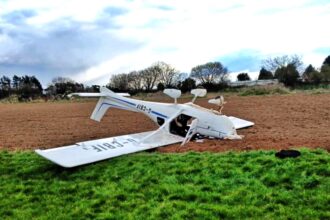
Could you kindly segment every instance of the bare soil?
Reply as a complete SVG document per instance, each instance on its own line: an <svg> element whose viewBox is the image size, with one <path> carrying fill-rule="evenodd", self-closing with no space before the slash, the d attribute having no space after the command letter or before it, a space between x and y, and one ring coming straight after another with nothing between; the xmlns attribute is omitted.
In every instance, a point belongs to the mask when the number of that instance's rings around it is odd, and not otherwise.
<svg viewBox="0 0 330 220"><path fill-rule="evenodd" d="M320 94L316 95L304 94L291 94L290 95L256 96L241 97L232 95L225 98L227 103L223 111L224 114L234 116L256 122L254 127L239 130L237 134L244 135L244 140L206 140L202 143L191 142L181 148L178 144L157 149L162 152L207 151L215 152L231 150L276 149L283 149L300 147L323 148L330 151L330 94ZM137 113L114 109L107 112L101 123L93 121L89 117L96 104L96 100L86 102L60 103L0 104L0 149L14 150L44 148L50 148L68 145L83 141L152 130L158 127L144 115ZM208 104L206 99L200 99L196 103L209 108L213 106ZM180 100L184 102L189 100ZM165 97L163 100L168 101Z"/></svg>

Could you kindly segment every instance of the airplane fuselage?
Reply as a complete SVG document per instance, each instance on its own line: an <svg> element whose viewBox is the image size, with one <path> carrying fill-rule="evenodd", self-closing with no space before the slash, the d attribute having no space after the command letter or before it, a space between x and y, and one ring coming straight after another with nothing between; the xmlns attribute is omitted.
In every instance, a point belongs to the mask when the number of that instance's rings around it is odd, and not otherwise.
<svg viewBox="0 0 330 220"><path fill-rule="evenodd" d="M237 135L236 130L233 124L227 116L216 114L210 110L199 106L192 103L178 104L174 103L161 103L139 100L118 96L109 96L104 98L99 109L103 106L111 107L133 111L143 113L160 126L167 120L171 120L171 116L178 113L198 119L197 132L201 134L206 136L210 136L218 138L222 138ZM165 128L169 131L169 125Z"/></svg>

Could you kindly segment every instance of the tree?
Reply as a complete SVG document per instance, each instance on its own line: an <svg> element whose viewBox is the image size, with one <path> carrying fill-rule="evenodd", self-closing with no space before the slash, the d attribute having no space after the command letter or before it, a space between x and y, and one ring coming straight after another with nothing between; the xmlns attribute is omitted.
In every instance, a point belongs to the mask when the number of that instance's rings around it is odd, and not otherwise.
<svg viewBox="0 0 330 220"><path fill-rule="evenodd" d="M194 79L190 78L187 78L181 82L178 83L178 88L184 93L191 91L191 90L196 88L196 81Z"/></svg>
<svg viewBox="0 0 330 220"><path fill-rule="evenodd" d="M3 76L0 79L0 98L5 98L10 96L11 92L11 81L9 77Z"/></svg>
<svg viewBox="0 0 330 220"><path fill-rule="evenodd" d="M322 82L323 81L323 77L321 72L317 71L315 71L308 74L309 79L308 80L308 81L314 83L314 84L318 84Z"/></svg>
<svg viewBox="0 0 330 220"><path fill-rule="evenodd" d="M30 77L32 88L36 90L37 93L42 94L43 90L42 86L40 82L35 76L32 76Z"/></svg>
<svg viewBox="0 0 330 220"><path fill-rule="evenodd" d="M84 85L76 82L73 80L69 78L65 77L57 77L53 79L51 84L48 86L46 90L48 94L55 95L59 95L63 97L65 97L65 95L76 92L81 92L85 91Z"/></svg>
<svg viewBox="0 0 330 220"><path fill-rule="evenodd" d="M330 82L330 54L324 61L322 66L321 69L322 81L326 82Z"/></svg>
<svg viewBox="0 0 330 220"><path fill-rule="evenodd" d="M294 86L296 83L299 77L299 73L297 70L296 66L293 64L288 64L287 66L279 67L275 72L275 76L279 81L283 83L287 86Z"/></svg>
<svg viewBox="0 0 330 220"><path fill-rule="evenodd" d="M274 77L271 71L266 70L264 67L262 67L259 73L258 81L259 80L266 80L273 79Z"/></svg>
<svg viewBox="0 0 330 220"><path fill-rule="evenodd" d="M2 76L4 77L0 78L1 88L5 90L10 91L11 89L11 80L9 77L5 76Z"/></svg>
<svg viewBox="0 0 330 220"><path fill-rule="evenodd" d="M110 80L110 86L112 89L125 92L129 90L128 83L128 74L124 73L120 74L118 74L112 75L112 76Z"/></svg>
<svg viewBox="0 0 330 220"><path fill-rule="evenodd" d="M178 73L175 78L175 83L174 81L175 85L178 85L178 83L182 82L189 77L189 74L184 72L180 72L182 73Z"/></svg>
<svg viewBox="0 0 330 220"><path fill-rule="evenodd" d="M86 86L85 88L85 92L99 93L100 91L100 86L98 85L94 85L90 86Z"/></svg>
<svg viewBox="0 0 330 220"><path fill-rule="evenodd" d="M128 74L128 85L129 89L135 91L135 92L142 91L143 87L143 77L141 73L137 71L133 71Z"/></svg>
<svg viewBox="0 0 330 220"><path fill-rule="evenodd" d="M278 69L283 67L287 67L290 64L296 68L298 71L302 66L303 65L302 58L296 54L288 56L288 55L273 57L275 58L269 58L262 61L262 67L273 72L274 72Z"/></svg>
<svg viewBox="0 0 330 220"><path fill-rule="evenodd" d="M154 65L140 71L140 73L143 78L143 86L147 92L148 92L152 91L159 80L160 75L161 71L160 67L156 65Z"/></svg>
<svg viewBox="0 0 330 220"><path fill-rule="evenodd" d="M306 82L315 83L313 84L318 84L322 82L328 82L326 81L330 79L329 76L329 74L327 74L327 70L326 70L328 65L327 64L323 64L322 69L321 67L321 72L317 70L310 64L305 70L302 77ZM328 72L330 73L330 67Z"/></svg>
<svg viewBox="0 0 330 220"><path fill-rule="evenodd" d="M12 79L12 86L16 93L17 92L18 92L20 88L21 81L21 77L20 77L16 75L14 75Z"/></svg>
<svg viewBox="0 0 330 220"><path fill-rule="evenodd" d="M164 62L159 62L155 64L159 69L160 71L160 80L165 87L165 88L174 87L175 80L178 74L178 72L175 68L168 64Z"/></svg>
<svg viewBox="0 0 330 220"><path fill-rule="evenodd" d="M205 64L196 66L197 67L192 68L190 76L198 80L203 84L212 84L224 82L226 81L228 72L227 68L223 66L220 62L210 62Z"/></svg>
<svg viewBox="0 0 330 220"><path fill-rule="evenodd" d="M41 84L38 79L34 76L30 76L26 75L21 77L19 77L15 75L13 78L13 86L15 90L15 93L19 96L19 100L28 100L36 98L41 96L43 91L42 85Z"/></svg>
<svg viewBox="0 0 330 220"><path fill-rule="evenodd" d="M250 81L251 80L248 74L249 73L241 73L237 75L237 80L240 81Z"/></svg>
<svg viewBox="0 0 330 220"><path fill-rule="evenodd" d="M52 79L52 84L53 84L59 83L57 84L65 83L63 84L68 83L75 83L74 80L70 79L72 78L64 77L56 77Z"/></svg>
<svg viewBox="0 0 330 220"><path fill-rule="evenodd" d="M326 57L323 63L323 65L330 65L330 55L327 57Z"/></svg>
<svg viewBox="0 0 330 220"><path fill-rule="evenodd" d="M309 65L308 65L303 74L302 77L304 81L311 82L313 81L312 78L313 75L316 75L313 73L317 71L316 70L311 64Z"/></svg>
<svg viewBox="0 0 330 220"><path fill-rule="evenodd" d="M313 72L317 70L315 69L311 64L307 66L304 72L306 74L312 73Z"/></svg>
<svg viewBox="0 0 330 220"><path fill-rule="evenodd" d="M323 64L321 68L322 81L325 82L330 82L330 65L326 64Z"/></svg>
<svg viewBox="0 0 330 220"><path fill-rule="evenodd" d="M163 91L165 88L164 84L160 82L161 83L158 83L157 87L157 91Z"/></svg>

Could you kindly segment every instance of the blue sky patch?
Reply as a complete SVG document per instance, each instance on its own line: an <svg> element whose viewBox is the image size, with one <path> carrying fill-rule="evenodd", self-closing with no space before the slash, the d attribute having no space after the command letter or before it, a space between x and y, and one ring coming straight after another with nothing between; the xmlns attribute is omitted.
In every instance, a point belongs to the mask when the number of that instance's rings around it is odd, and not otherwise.
<svg viewBox="0 0 330 220"><path fill-rule="evenodd" d="M238 51L234 53L222 56L218 59L220 62L228 68L230 72L235 72L244 70L248 70L252 72L261 70L260 69L261 63L261 58L259 52L252 50L241 50L243 51Z"/></svg>

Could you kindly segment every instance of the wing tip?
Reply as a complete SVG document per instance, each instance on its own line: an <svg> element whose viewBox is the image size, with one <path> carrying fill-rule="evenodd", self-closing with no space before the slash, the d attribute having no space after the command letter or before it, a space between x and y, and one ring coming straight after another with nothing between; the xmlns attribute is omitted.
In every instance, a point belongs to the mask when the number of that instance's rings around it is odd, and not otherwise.
<svg viewBox="0 0 330 220"><path fill-rule="evenodd" d="M52 159L51 157L47 156L47 151L52 150L50 149L43 150L41 149L36 149L35 152L36 153L40 156L47 160L52 162L64 168L71 168L75 167L75 165L62 163L57 161L57 160ZM76 166L78 166L77 164Z"/></svg>

